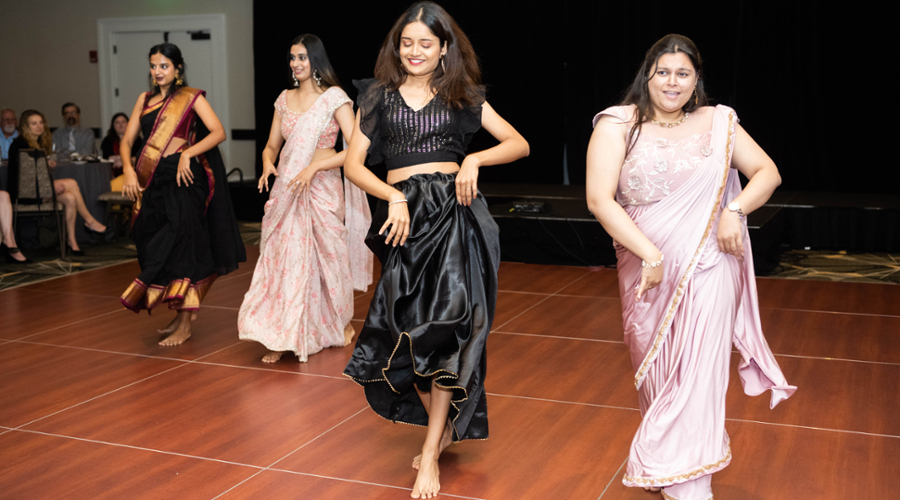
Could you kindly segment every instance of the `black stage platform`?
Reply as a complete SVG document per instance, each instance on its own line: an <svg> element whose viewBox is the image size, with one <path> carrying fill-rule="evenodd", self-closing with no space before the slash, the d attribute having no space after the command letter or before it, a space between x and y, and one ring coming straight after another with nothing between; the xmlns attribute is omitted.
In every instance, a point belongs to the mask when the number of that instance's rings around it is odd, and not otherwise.
<svg viewBox="0 0 900 500"><path fill-rule="evenodd" d="M900 195L797 192L776 192L765 206L747 215L757 275L766 275L778 265L780 253L786 249L804 248L880 252L900 251ZM488 200L491 213L501 227L501 252L504 260L559 265L614 266L616 261L611 238L602 228L587 208L584 186L482 183L479 188ZM514 212L516 201L542 202L550 209L542 213Z"/></svg>
<svg viewBox="0 0 900 500"><path fill-rule="evenodd" d="M890 252L900 251L900 195L776 191L767 204L749 215L748 220L757 275L766 275L778 265L780 253L787 249L803 249ZM590 266L614 266L616 261L611 239L587 208L584 186L522 184L481 183L478 187L487 199L491 213L501 228L501 250L503 260L539 264ZM255 180L229 184L238 219L260 222L268 193L258 193ZM543 202L549 210L541 213L525 213L513 211L516 201Z"/></svg>

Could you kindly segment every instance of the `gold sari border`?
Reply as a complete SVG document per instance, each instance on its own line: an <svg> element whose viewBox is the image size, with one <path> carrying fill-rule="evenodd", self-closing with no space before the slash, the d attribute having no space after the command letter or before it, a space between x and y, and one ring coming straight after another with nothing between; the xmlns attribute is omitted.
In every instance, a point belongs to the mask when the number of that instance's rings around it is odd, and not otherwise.
<svg viewBox="0 0 900 500"><path fill-rule="evenodd" d="M728 114L728 133L726 143L724 169L720 186L706 228L696 251L682 278L679 283L666 316L656 335L653 345L635 376L635 387L639 390L650 364L654 360L662 342L669 330L676 311L684 293L685 283L695 267L710 234L720 205L730 171L734 131L734 111Z"/></svg>
<svg viewBox="0 0 900 500"><path fill-rule="evenodd" d="M188 115L192 108L195 101L204 91L188 87L183 87L178 89L171 95L161 101L161 107L149 137L148 137L135 166L139 184L144 190L148 187L165 150L168 146L182 122ZM140 193L133 209L132 223L136 220L141 204ZM155 109L156 105L147 107Z"/></svg>
<svg viewBox="0 0 900 500"><path fill-rule="evenodd" d="M161 304L166 303L169 309L194 311L199 310L200 304L205 297L218 275L214 273L208 277L195 283L186 278L173 280L165 287L158 285L147 285L137 279L132 282L120 298L120 302L131 311L138 313L143 309L150 311Z"/></svg>
<svg viewBox="0 0 900 500"><path fill-rule="evenodd" d="M700 476L711 474L721 470L728 466L732 457L731 449L729 444L727 450L726 455L721 459L711 464L702 466L692 471L682 474L661 478L650 478L630 476L626 474L623 477L623 484L630 487L662 487L685 482Z"/></svg>

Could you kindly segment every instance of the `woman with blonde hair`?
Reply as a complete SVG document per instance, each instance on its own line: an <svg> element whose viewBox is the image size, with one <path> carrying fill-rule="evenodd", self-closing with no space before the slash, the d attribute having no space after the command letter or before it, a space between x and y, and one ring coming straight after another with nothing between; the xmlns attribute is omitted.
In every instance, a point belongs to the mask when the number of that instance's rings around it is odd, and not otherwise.
<svg viewBox="0 0 900 500"><path fill-rule="evenodd" d="M18 196L19 151L27 149L37 150L44 153L51 169L57 166L56 160L52 150L53 146L52 139L43 114L38 111L30 109L23 112L20 118L19 130L20 134L10 146L9 161L9 178L8 185L10 198L15 202ZM64 212L67 230L67 242L71 253L76 256L84 255L77 243L75 236L76 225L76 218L79 214L85 221L84 227L88 232L101 233L106 231L107 227L95 219L88 211L77 183L72 179L55 179L54 184L57 200L65 206Z"/></svg>

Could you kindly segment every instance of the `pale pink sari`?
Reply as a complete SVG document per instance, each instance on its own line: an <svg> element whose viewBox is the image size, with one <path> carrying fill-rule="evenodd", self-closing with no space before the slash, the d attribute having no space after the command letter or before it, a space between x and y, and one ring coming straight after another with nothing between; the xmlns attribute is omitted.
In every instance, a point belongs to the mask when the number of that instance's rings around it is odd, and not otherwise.
<svg viewBox="0 0 900 500"><path fill-rule="evenodd" d="M344 190L339 169L326 170L316 174L307 191L301 194L292 193L287 187L289 181L309 164L318 144L332 145L337 132L333 114L341 105L352 102L339 87L331 87L322 94L307 112L300 114L292 112L280 98L275 107L282 116L282 130L285 140L278 167L279 175L272 188L262 224L260 254L250 288L246 294L238 316L239 338L260 342L273 351L293 351L302 363L325 347L344 345L343 331L353 315L353 289L365 290L372 279L372 257L362 242L365 234L359 227L368 228L371 219L364 194L354 185L347 183L347 199L345 208Z"/></svg>
<svg viewBox="0 0 900 500"><path fill-rule="evenodd" d="M732 109L719 105L712 111L712 126L708 145L695 145L700 157L695 159L688 171L674 168L678 157L673 151L669 163L661 155L648 162L661 168L630 180L634 193L628 193L629 175L641 174L641 169L626 172L641 143L655 140L645 136L628 157L617 197L642 232L661 250L665 257L664 281L635 302L635 288L641 277L641 259L617 244L619 286L623 312L624 339L631 353L643 419L633 440L623 484L638 487L663 487L664 497L682 500L707 500L712 497L709 475L727 466L732 457L725 425L725 404L732 342L742 357L738 370L746 394L754 396L771 389L770 408L789 397L797 388L788 384L766 342L761 328L749 236L745 226L743 259L720 252L716 236L719 214L741 191L738 173L731 165L737 116ZM630 109L616 107L599 113L611 115L627 122ZM667 187L648 196L650 184ZM667 147L666 139L656 139L656 146Z"/></svg>

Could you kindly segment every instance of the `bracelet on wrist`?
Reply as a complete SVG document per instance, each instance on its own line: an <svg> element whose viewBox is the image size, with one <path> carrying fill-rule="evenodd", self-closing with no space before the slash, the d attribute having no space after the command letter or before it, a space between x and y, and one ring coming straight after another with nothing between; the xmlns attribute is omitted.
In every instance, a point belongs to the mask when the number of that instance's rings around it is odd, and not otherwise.
<svg viewBox="0 0 900 500"><path fill-rule="evenodd" d="M401 199L403 200L398 200L389 202L388 204L389 206L398 203L407 203L407 200L405 199Z"/></svg>
<svg viewBox="0 0 900 500"><path fill-rule="evenodd" d="M643 260L642 260L641 264L642 268L648 267L653 268L658 267L662 265L664 259L664 255L661 254L659 260L653 262L649 262L649 263Z"/></svg>

